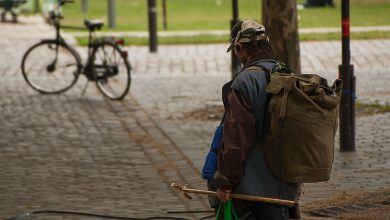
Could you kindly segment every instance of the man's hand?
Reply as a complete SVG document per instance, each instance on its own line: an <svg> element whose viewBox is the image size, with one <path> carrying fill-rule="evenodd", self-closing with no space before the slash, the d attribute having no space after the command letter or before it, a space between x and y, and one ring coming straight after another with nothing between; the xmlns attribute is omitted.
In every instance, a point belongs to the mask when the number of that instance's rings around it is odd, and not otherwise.
<svg viewBox="0 0 390 220"><path fill-rule="evenodd" d="M228 201L230 197L231 191L232 190L225 190L217 189L217 196L221 201L222 202L224 203Z"/></svg>

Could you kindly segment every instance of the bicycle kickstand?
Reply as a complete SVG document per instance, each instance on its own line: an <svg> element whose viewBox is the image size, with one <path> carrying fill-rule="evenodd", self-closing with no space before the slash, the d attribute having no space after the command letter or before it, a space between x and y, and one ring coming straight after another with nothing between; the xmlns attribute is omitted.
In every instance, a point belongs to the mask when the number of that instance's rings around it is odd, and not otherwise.
<svg viewBox="0 0 390 220"><path fill-rule="evenodd" d="M81 94L80 97L81 99L83 97L89 84L89 81L88 78L84 88L83 89Z"/></svg>

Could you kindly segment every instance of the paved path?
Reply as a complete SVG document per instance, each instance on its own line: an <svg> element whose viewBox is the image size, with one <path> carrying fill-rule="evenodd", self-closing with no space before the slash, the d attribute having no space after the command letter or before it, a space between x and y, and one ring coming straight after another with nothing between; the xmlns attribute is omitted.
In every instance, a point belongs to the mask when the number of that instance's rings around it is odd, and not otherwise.
<svg viewBox="0 0 390 220"><path fill-rule="evenodd" d="M2 110L0 114L0 219L27 210L26 206L39 206L46 209L70 210L136 217L163 215L167 216L166 212L176 210L207 210L206 199L197 197L188 203L168 186L172 180L200 188L205 188L203 180L198 175L217 120L196 119L193 112L199 110L214 114L213 109L220 106L220 88L229 78L229 56L225 52L226 45L160 46L158 54L149 54L146 47L129 47L130 57L134 70L131 92L123 102L112 102L104 99L93 86L89 86L86 95L79 97L86 80L82 77L73 89L64 94L56 96L39 95L28 87L22 78L19 68L21 58L25 50L43 36L49 36L51 29L41 23L38 30L32 24L36 21L27 19L23 25L1 25L0 40L0 72L2 76L0 83L0 105ZM325 183L306 185L306 193L303 202L309 202L350 191L373 190L390 186L390 113L357 118L357 151L352 153L335 153L335 162L331 180ZM390 100L389 75L390 41L386 40L352 41L353 62L358 80L358 100L369 102L375 100L385 102ZM303 42L301 46L303 73L319 73L332 81L337 77L337 68L340 58L340 45L336 42ZM189 218L198 218L207 214L198 215L182 214ZM78 49L85 57L85 49ZM75 216L70 219L83 219Z"/></svg>
<svg viewBox="0 0 390 220"><path fill-rule="evenodd" d="M208 210L206 200L195 196L191 204L169 186L171 182L188 183L198 187L205 187L203 182L199 177L199 172L168 135L161 128L136 98L130 95L122 102L112 102L104 99L94 86L89 86L84 98L80 96L86 81L83 77L77 85L64 95L54 96L38 94L26 85L19 69L21 59L24 52L28 47L39 40L38 36L41 30L44 36L50 29L44 26L34 33L17 32L20 30L35 31L28 23L21 26L2 25L1 28L9 31L6 36L0 33L0 70L2 77L0 84L0 104L1 108L0 127L0 219L27 211L29 206L44 209L67 210L133 217L172 216L165 213L169 211ZM190 219L207 215L208 213L199 215L183 214ZM64 218L67 219L84 219L78 216ZM52 217L42 218L38 215L35 219L53 219ZM9 37L13 31L13 38Z"/></svg>
<svg viewBox="0 0 390 220"><path fill-rule="evenodd" d="M202 75L221 75L225 76L229 75L230 55L225 52L227 47L225 44L214 44L212 45L197 45L175 46L159 46L157 54L150 54L147 47L129 47L130 55L134 68L134 72L135 76L143 76L147 77L152 75L165 76ZM351 46L352 60L351 62L354 66L357 79L357 94L359 101L370 102L377 100L384 102L390 102L389 96L388 83L390 79L388 59L390 61L390 40L362 40L360 41L352 41ZM338 67L341 62L341 46L339 42L335 41L330 41L326 42L305 42L301 43L301 64L303 73L316 73L325 77L332 83L338 76Z"/></svg>

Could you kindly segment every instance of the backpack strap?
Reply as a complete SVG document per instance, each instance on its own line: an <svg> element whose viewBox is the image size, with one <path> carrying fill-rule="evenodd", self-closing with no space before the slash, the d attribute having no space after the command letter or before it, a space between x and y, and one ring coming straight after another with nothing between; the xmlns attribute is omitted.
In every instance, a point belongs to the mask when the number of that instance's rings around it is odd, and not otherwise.
<svg viewBox="0 0 390 220"><path fill-rule="evenodd" d="M245 69L246 70L256 70L254 71L259 70L264 67L256 65L255 65L253 66L251 66Z"/></svg>
<svg viewBox="0 0 390 220"><path fill-rule="evenodd" d="M246 70L252 70L256 71L262 69L266 72L266 79L267 85L270 81L272 69L268 69L261 65L254 65L252 66L251 66L243 70L243 71Z"/></svg>
<svg viewBox="0 0 390 220"><path fill-rule="evenodd" d="M284 94L283 94L281 107L279 115L279 120L282 122L284 122L285 118L285 115L287 103L287 98L289 94L291 91L293 84L295 81L290 80L284 89Z"/></svg>
<svg viewBox="0 0 390 220"><path fill-rule="evenodd" d="M271 77L272 69L270 69L266 71L266 80L267 84L269 84L271 79Z"/></svg>
<svg viewBox="0 0 390 220"><path fill-rule="evenodd" d="M262 65L262 62L272 62L276 65L277 63L277 61L272 59L264 59L266 60L261 60L263 61L259 63L255 63L251 66L246 69L250 70L248 69L253 68L252 70L259 70L259 68L262 68L266 73L266 80L267 84L270 82L271 74L272 73L275 66L274 67L269 69Z"/></svg>

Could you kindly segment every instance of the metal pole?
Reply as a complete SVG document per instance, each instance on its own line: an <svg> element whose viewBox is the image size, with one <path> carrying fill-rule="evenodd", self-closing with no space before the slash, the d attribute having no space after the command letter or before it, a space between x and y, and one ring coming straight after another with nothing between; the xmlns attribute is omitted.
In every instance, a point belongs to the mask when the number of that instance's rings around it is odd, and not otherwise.
<svg viewBox="0 0 390 220"><path fill-rule="evenodd" d="M167 30L167 11L166 0L162 0L163 2L163 26L164 30Z"/></svg>
<svg viewBox="0 0 390 220"><path fill-rule="evenodd" d="M237 24L239 21L239 15L238 0L232 0L232 12L233 16L231 22L230 21L231 29L232 29L236 23ZM239 61L234 52L234 50L232 50L231 53L231 68L232 78L234 78L234 75L239 71L240 67L241 66Z"/></svg>
<svg viewBox="0 0 390 220"><path fill-rule="evenodd" d="M353 65L350 64L351 57L350 50L350 10L349 12L350 0L342 0L342 63L339 67L339 78L343 80L343 90L340 107L340 152L349 151L355 151L355 112L356 82L356 78L354 75L354 70Z"/></svg>
<svg viewBox="0 0 390 220"><path fill-rule="evenodd" d="M34 3L34 11L35 13L39 13L40 11L40 5L39 0L35 0Z"/></svg>
<svg viewBox="0 0 390 220"><path fill-rule="evenodd" d="M114 28L116 25L115 17L116 13L116 0L108 0L108 24L110 28Z"/></svg>
<svg viewBox="0 0 390 220"><path fill-rule="evenodd" d="M150 52L156 52L157 50L157 15L156 0L148 0L148 13L149 31L149 46Z"/></svg>
<svg viewBox="0 0 390 220"><path fill-rule="evenodd" d="M88 0L82 0L81 5L82 12L85 13L88 11Z"/></svg>

